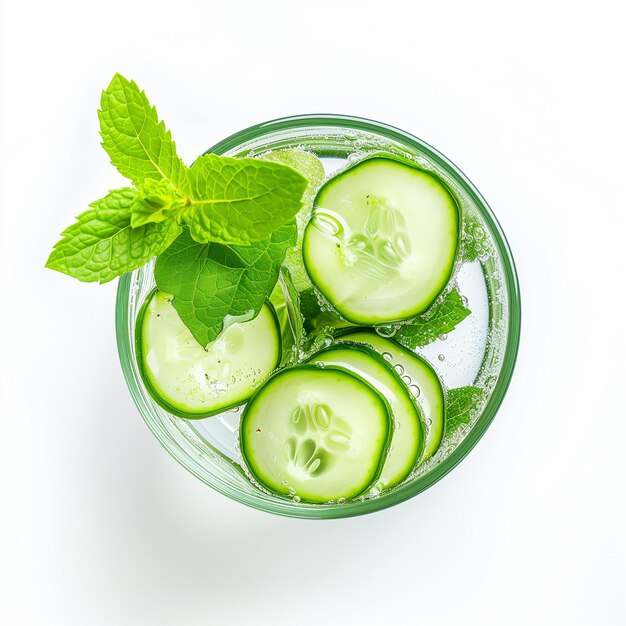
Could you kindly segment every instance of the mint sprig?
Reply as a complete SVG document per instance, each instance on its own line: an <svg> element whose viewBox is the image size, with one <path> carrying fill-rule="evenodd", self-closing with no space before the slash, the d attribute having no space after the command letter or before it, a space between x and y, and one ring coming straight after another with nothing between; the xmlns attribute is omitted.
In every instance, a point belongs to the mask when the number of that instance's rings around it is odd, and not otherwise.
<svg viewBox="0 0 626 626"><path fill-rule="evenodd" d="M295 244L297 231L293 221L276 230L269 239L246 246L235 246L216 243L200 244L193 239L186 227L173 244L158 257L155 266L155 279L159 289L174 296L172 302L181 319L198 342L204 346L217 338L223 329L225 320L243 321L255 317L277 282L279 271L288 247Z"/></svg>
<svg viewBox="0 0 626 626"><path fill-rule="evenodd" d="M196 338L205 345L220 333L224 315L256 314L273 289L286 249L297 241L294 216L300 211L309 180L289 164L245 158L237 159L210 154L200 157L188 168L178 155L170 133L136 83L116 74L102 95L99 115L102 144L113 164L134 186L111 191L103 198L92 203L62 235L49 257L46 266L86 282L105 282L142 266L155 256L160 257L176 241L171 253L158 264L161 283L168 286L164 289L181 299L174 304ZM186 276L173 277L168 268L187 265L198 289L191 289ZM194 265L185 254L192 251L198 257Z"/></svg>
<svg viewBox="0 0 626 626"><path fill-rule="evenodd" d="M177 215L184 207L184 202L170 182L163 180L148 179L137 185L138 193L131 207L131 224L133 228L152 222L157 223Z"/></svg>

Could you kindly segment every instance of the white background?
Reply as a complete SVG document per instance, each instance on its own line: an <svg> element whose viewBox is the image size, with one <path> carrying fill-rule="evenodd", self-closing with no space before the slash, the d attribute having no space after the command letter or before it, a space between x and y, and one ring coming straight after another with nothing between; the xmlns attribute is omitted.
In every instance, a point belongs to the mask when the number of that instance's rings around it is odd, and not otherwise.
<svg viewBox="0 0 626 626"><path fill-rule="evenodd" d="M0 569L0 622L9 625L310 625L317 624L610 625L626 623L624 332L625 124L624 23L618 2L461 2L183 1L32 2L4 0L1 11L1 294ZM523 333L517 369L502 409L479 445L457 469L429 491L396 508L362 518L324 522L291 521L252 510L219 495L185 472L162 450L142 422L125 387L116 352L113 320L116 285L84 285L42 267L59 232L91 201L122 182L99 145L96 111L100 93L116 70L139 81L173 132L181 154L188 162L220 138L258 121L299 113L338 112L374 118L404 128L434 145L461 167L488 199L507 233L518 264L523 298Z"/></svg>

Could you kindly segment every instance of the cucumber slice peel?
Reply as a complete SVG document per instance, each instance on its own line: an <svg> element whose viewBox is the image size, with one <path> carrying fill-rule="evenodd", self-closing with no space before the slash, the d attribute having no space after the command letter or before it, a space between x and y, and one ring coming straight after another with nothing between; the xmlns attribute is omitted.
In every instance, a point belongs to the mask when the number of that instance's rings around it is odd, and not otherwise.
<svg viewBox="0 0 626 626"><path fill-rule="evenodd" d="M393 340L383 337L372 331L354 330L342 334L341 338L370 346L382 355L389 355L389 362L402 368L402 375L407 377L406 382L410 392L420 405L426 420L427 429L425 446L422 462L432 457L440 446L445 430L445 403L444 388L438 375L430 363L422 357L408 350Z"/></svg>
<svg viewBox="0 0 626 626"><path fill-rule="evenodd" d="M272 306L266 302L255 319L231 324L216 340L204 348L198 344L180 318L171 303L171 296L156 289L146 299L138 316L136 328L136 348L140 374L149 393L160 406L178 417L193 419L208 417L242 404L251 396L257 386L279 365L281 357L281 341L279 324Z"/></svg>
<svg viewBox="0 0 626 626"><path fill-rule="evenodd" d="M458 205L452 193L437 177L409 162L392 156L373 155L347 168L323 184L316 197L311 218L304 232L303 247L303 260L311 281L343 317L350 322L361 325L390 323L410 318L425 311L443 290L453 274L459 243L460 218Z"/></svg>
<svg viewBox="0 0 626 626"><path fill-rule="evenodd" d="M424 447L424 434L425 430L421 408L409 394L408 388L394 369L384 358L371 348L355 343L339 343L319 351L310 358L309 362L344 368L364 379L386 399L391 408L394 421L394 429L390 448L384 461L384 466L376 486L377 490L389 489L402 482L420 461Z"/></svg>
<svg viewBox="0 0 626 626"><path fill-rule="evenodd" d="M298 498L304 502L323 503L346 500L368 492L380 475L392 433L391 410L386 400L364 380L344 369L303 364L284 369L276 373L255 393L244 410L239 433L240 449L245 464L256 482L273 493Z"/></svg>

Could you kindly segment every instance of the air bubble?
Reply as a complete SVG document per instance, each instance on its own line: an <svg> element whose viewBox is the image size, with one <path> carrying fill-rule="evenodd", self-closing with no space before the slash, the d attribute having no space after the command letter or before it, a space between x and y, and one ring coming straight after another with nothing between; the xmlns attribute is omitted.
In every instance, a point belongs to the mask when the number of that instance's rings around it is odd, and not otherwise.
<svg viewBox="0 0 626 626"><path fill-rule="evenodd" d="M333 216L321 213L317 213L311 223L321 232L326 235L333 236L339 236L343 230L341 223Z"/></svg>
<svg viewBox="0 0 626 626"><path fill-rule="evenodd" d="M439 354L437 358L438 358L438 360L442 362L445 361L445 355L441 354Z"/></svg>
<svg viewBox="0 0 626 626"><path fill-rule="evenodd" d="M391 354L387 352L383 352L382 354L383 358L389 362L393 361L392 360L392 356Z"/></svg>
<svg viewBox="0 0 626 626"><path fill-rule="evenodd" d="M346 498L342 497L337 500L337 501L338 504L342 504L346 502Z"/></svg>
<svg viewBox="0 0 626 626"><path fill-rule="evenodd" d="M402 375L402 379L405 384L409 386L412 382L412 379L407 375L403 376Z"/></svg>
<svg viewBox="0 0 626 626"><path fill-rule="evenodd" d="M444 333L439 336L439 340L443 341L447 340L448 336L448 335Z"/></svg>
<svg viewBox="0 0 626 626"><path fill-rule="evenodd" d="M322 333L316 337L314 343L314 347L318 350L328 346L332 345L333 341L333 337L326 333Z"/></svg>
<svg viewBox="0 0 626 626"><path fill-rule="evenodd" d="M299 503L301 500L300 496L294 495L292 499L293 501L294 502Z"/></svg>
<svg viewBox="0 0 626 626"><path fill-rule="evenodd" d="M404 374L404 368L402 365L398 364L397 363L394 367L394 370L400 375Z"/></svg>
<svg viewBox="0 0 626 626"><path fill-rule="evenodd" d="M417 398L421 395L421 391L419 387L417 385L413 384L409 386L409 391Z"/></svg>
<svg viewBox="0 0 626 626"><path fill-rule="evenodd" d="M393 337L396 333L398 329L396 326L388 325L384 325L382 326L376 326L375 329L377 333L381 336L386 338Z"/></svg>

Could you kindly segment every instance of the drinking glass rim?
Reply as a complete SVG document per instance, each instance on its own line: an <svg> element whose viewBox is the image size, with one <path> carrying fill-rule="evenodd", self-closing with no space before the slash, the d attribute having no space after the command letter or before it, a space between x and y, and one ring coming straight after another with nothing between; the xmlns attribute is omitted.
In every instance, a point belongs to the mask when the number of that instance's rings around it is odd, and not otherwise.
<svg viewBox="0 0 626 626"><path fill-rule="evenodd" d="M250 126L228 136L204 152L222 154L247 142L275 132L310 128L339 127L360 132L371 133L414 147L445 171L471 200L490 227L496 249L501 260L508 301L508 329L502 364L496 383L482 412L467 434L450 454L431 470L385 494L360 501L352 501L339 505L306 505L282 499L269 500L232 489L208 472L203 472L201 466L172 440L164 429L141 410L137 390L137 382L132 370L132 345L135 339L128 334L128 309L132 273L121 276L118 286L116 308L116 335L122 369L130 391L142 417L161 445L186 469L217 491L248 506L283 516L314 519L351 517L381 510L400 503L426 490L450 472L468 455L489 427L501 405L511 380L518 352L521 324L521 305L517 272L507 239L498 221L485 199L460 169L446 157L424 141L396 127L364 118L334 114L305 114L275 119Z"/></svg>

